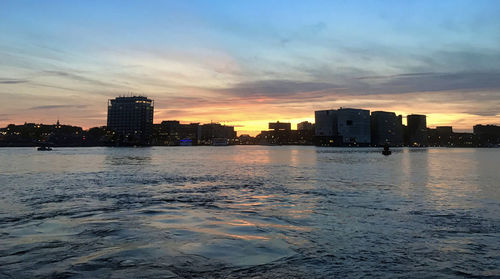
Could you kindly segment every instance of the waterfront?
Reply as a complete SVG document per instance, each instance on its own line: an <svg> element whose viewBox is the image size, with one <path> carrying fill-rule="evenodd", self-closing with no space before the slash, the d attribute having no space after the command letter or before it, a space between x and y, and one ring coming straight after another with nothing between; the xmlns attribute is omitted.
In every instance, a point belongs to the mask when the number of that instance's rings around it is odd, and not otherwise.
<svg viewBox="0 0 500 279"><path fill-rule="evenodd" d="M287 277L329 278L333 277L425 277L500 276L500 188L499 181L500 149L449 149L445 148L413 149L394 149L392 156L384 157L376 148L320 148L309 146L230 146L223 147L81 148L62 148L49 152L38 152L33 148L6 148L0 150L0 276L17 278L38 276L81 277L170 277L174 278L247 277L281 278Z"/></svg>

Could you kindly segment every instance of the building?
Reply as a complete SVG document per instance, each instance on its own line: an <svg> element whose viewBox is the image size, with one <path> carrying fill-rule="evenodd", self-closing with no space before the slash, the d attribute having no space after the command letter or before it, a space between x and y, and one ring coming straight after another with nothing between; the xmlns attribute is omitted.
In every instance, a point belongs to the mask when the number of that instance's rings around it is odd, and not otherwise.
<svg viewBox="0 0 500 279"><path fill-rule="evenodd" d="M435 128L427 128L427 136L428 140L427 142L429 146L436 146L449 147L454 146L455 140L455 134L451 126L438 126Z"/></svg>
<svg viewBox="0 0 500 279"><path fill-rule="evenodd" d="M204 124L200 126L200 142L203 144L214 144L214 142L224 141L229 144L233 144L236 138L236 133L234 130L234 126L228 126L217 123L212 123L208 124Z"/></svg>
<svg viewBox="0 0 500 279"><path fill-rule="evenodd" d="M0 146L36 146L43 144L54 146L82 146L85 142L85 138L82 127L67 125L61 125L58 120L56 124L45 124L27 123L20 125L11 124L4 128L0 129Z"/></svg>
<svg viewBox="0 0 500 279"><path fill-rule="evenodd" d="M437 141L440 147L441 146L453 146L454 142L454 139L453 135L454 135L452 126L438 126L436 127Z"/></svg>
<svg viewBox="0 0 500 279"><path fill-rule="evenodd" d="M158 145L180 145L183 143L190 143L190 145L197 145L199 141L200 132L200 128L199 123L182 124L178 121L174 120L170 120L166 121L162 121L160 124L153 124L153 144Z"/></svg>
<svg viewBox="0 0 500 279"><path fill-rule="evenodd" d="M297 124L297 136L298 144L305 145L309 145L313 144L314 137L315 133L315 126L314 124L307 121L305 121Z"/></svg>
<svg viewBox="0 0 500 279"><path fill-rule="evenodd" d="M342 108L338 110L337 122L338 120L338 132L342 137L344 145L369 145L371 142L371 134L370 111L362 109Z"/></svg>
<svg viewBox="0 0 500 279"><path fill-rule="evenodd" d="M338 132L337 110L322 110L320 111L315 111L315 144L321 146L340 146L342 143L342 139Z"/></svg>
<svg viewBox="0 0 500 279"><path fill-rule="evenodd" d="M474 134L477 138L481 146L496 146L500 144L500 126L494 125L475 125L473 128L473 132Z"/></svg>
<svg viewBox="0 0 500 279"><path fill-rule="evenodd" d="M273 144L291 144L292 142L291 136L292 132L291 127L291 123L287 123L276 121L278 122L272 122L268 124L268 127L270 131L271 138L269 140L268 138L268 143Z"/></svg>
<svg viewBox="0 0 500 279"><path fill-rule="evenodd" d="M370 144L371 140L370 125L370 114L369 110L348 108L341 108L337 110L329 110L315 111L315 129L316 145L322 145L339 146L344 145L349 146L356 145L366 146Z"/></svg>
<svg viewBox="0 0 500 279"><path fill-rule="evenodd" d="M401 115L397 116L394 112L376 111L371 113L371 144L377 146L382 146L388 144L394 146L399 146L403 145L403 134L402 117Z"/></svg>
<svg viewBox="0 0 500 279"><path fill-rule="evenodd" d="M409 142L406 143L407 145L412 146L428 146L428 139L426 121L426 115L421 115L413 114L407 116L407 120L408 138Z"/></svg>
<svg viewBox="0 0 500 279"><path fill-rule="evenodd" d="M291 129L291 123L287 123L276 121L278 122L272 122L268 124L268 128L271 130L278 131L290 131Z"/></svg>
<svg viewBox="0 0 500 279"><path fill-rule="evenodd" d="M108 101L108 116L107 123L108 129L112 130L116 135L116 145L147 145L151 144L152 131L153 125L154 102L146 97L142 96L132 96L130 97L118 97Z"/></svg>
<svg viewBox="0 0 500 279"><path fill-rule="evenodd" d="M318 137L333 137L338 134L337 123L337 110L323 110L319 111L315 111L315 135Z"/></svg>
<svg viewBox="0 0 500 279"><path fill-rule="evenodd" d="M314 130L314 124L307 121L304 121L297 124L297 130Z"/></svg>
<svg viewBox="0 0 500 279"><path fill-rule="evenodd" d="M427 129L428 143L429 146L444 147L478 147L477 137L471 133L457 133L453 132L453 128L450 126L438 126L434 129L430 128Z"/></svg>

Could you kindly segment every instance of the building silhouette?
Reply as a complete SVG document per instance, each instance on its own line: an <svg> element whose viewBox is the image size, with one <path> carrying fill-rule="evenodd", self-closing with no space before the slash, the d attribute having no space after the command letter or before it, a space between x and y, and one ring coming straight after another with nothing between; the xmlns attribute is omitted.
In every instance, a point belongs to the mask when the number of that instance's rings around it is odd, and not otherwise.
<svg viewBox="0 0 500 279"><path fill-rule="evenodd" d="M403 145L403 134L402 117L401 115L397 116L394 112L376 111L371 113L371 145L383 146L387 144L394 146L399 146Z"/></svg>
<svg viewBox="0 0 500 279"><path fill-rule="evenodd" d="M118 97L108 101L108 110L107 127L116 134L116 145L150 145L151 141L153 124L154 104L153 100L143 96L132 96L130 97Z"/></svg>
<svg viewBox="0 0 500 279"><path fill-rule="evenodd" d="M426 116L424 115L413 114L407 116L407 121L408 141L407 145L412 146L428 146L428 140L426 120Z"/></svg>
<svg viewBox="0 0 500 279"><path fill-rule="evenodd" d="M0 129L0 146L37 146L41 145L58 146L79 146L84 144L85 140L85 135L82 128L80 127L68 125L62 125L58 120L56 124L47 124L25 123L21 125L10 124L5 128Z"/></svg>
<svg viewBox="0 0 500 279"><path fill-rule="evenodd" d="M366 146L370 144L371 140L370 110L347 108L341 108L337 110L329 110L315 111L315 128L316 144L318 145L343 146Z"/></svg>
<svg viewBox="0 0 500 279"><path fill-rule="evenodd" d="M472 147L479 146L477 138L474 134L470 133L458 133L454 132L452 126L438 126L435 128L427 128L428 144L429 146L452 147Z"/></svg>
<svg viewBox="0 0 500 279"><path fill-rule="evenodd" d="M272 122L268 123L268 131L262 131L259 137L262 143L271 144L279 144L277 145L289 144L293 141L292 136L291 123L287 122L282 122L276 121L278 122Z"/></svg>
<svg viewBox="0 0 500 279"><path fill-rule="evenodd" d="M200 127L199 123L182 124L176 120L166 120L168 121L163 121L159 124L153 124L153 145L196 145L199 143L200 135Z"/></svg>
<svg viewBox="0 0 500 279"><path fill-rule="evenodd" d="M297 124L297 138L298 144L304 145L308 145L313 144L314 137L315 133L315 124L307 121L304 121Z"/></svg>
<svg viewBox="0 0 500 279"><path fill-rule="evenodd" d="M307 121L304 121L297 124L297 130L314 130L314 123L311 123Z"/></svg>
<svg viewBox="0 0 500 279"><path fill-rule="evenodd" d="M293 131L291 128L291 123L285 122L287 123L276 121L278 122L270 122L268 125L268 130L261 131L260 134L256 136L256 142L260 144L273 145L312 145L314 137L314 124L310 123L306 121L302 122L297 125L298 129Z"/></svg>
<svg viewBox="0 0 500 279"><path fill-rule="evenodd" d="M200 144L217 145L224 145L233 144L236 138L236 133L233 126L229 126L223 125L219 123L211 123L207 124L200 125L200 131L199 129L200 137Z"/></svg>
<svg viewBox="0 0 500 279"><path fill-rule="evenodd" d="M349 145L369 145L371 142L371 134L370 111L362 109L342 108L338 110L338 133L342 136L344 144Z"/></svg>
<svg viewBox="0 0 500 279"><path fill-rule="evenodd" d="M474 135L478 138L480 145L485 147L498 146L500 143L500 126L494 125L484 125L478 124L473 127L473 131Z"/></svg>
<svg viewBox="0 0 500 279"><path fill-rule="evenodd" d="M454 141L453 136L454 135L452 126L438 126L435 128L436 132L439 146L451 146L455 143L452 142ZM428 137L429 139L429 134Z"/></svg>

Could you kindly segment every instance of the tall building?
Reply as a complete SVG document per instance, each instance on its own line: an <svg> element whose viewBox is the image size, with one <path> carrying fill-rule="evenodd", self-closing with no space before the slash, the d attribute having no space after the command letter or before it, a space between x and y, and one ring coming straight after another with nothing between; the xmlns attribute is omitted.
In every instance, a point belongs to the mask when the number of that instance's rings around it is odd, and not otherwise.
<svg viewBox="0 0 500 279"><path fill-rule="evenodd" d="M403 143L403 134L402 117L401 115L397 116L394 112L376 111L371 113L371 141L372 145L376 145L381 146L388 144L394 146L401 146Z"/></svg>
<svg viewBox="0 0 500 279"><path fill-rule="evenodd" d="M329 110L315 111L315 133L317 144L322 145L369 145L371 141L370 126L370 114L369 110L346 108L341 108L337 110Z"/></svg>
<svg viewBox="0 0 500 279"><path fill-rule="evenodd" d="M146 97L142 96L133 96L131 97L118 97L108 101L108 114L107 125L109 129L116 133L116 144L131 145L149 145L151 142L154 108L154 102Z"/></svg>
<svg viewBox="0 0 500 279"><path fill-rule="evenodd" d="M427 146L428 144L427 132L426 119L426 115L421 115L413 114L407 116L408 137L409 141L408 145L413 146Z"/></svg>

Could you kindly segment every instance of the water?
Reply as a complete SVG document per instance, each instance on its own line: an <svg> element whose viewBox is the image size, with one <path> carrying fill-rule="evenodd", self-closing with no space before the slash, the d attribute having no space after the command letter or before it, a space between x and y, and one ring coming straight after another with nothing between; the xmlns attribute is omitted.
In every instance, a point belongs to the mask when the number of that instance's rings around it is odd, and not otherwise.
<svg viewBox="0 0 500 279"><path fill-rule="evenodd" d="M349 149L302 147L231 146L225 147L83 148L60 148L51 152L39 152L31 148L0 148L0 277L11 278L56 277L62 278L101 277L110 278L137 277L170 278L234 278L429 277L500 277L500 149L393 149L393 155L384 158L378 149Z"/></svg>

